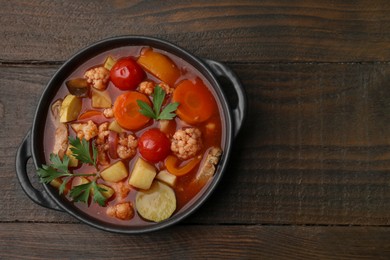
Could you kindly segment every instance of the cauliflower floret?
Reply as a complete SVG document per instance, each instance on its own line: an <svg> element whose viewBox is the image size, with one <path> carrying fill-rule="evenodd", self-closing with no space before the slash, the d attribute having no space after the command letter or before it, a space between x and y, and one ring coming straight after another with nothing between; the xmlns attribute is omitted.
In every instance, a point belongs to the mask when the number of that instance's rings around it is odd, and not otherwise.
<svg viewBox="0 0 390 260"><path fill-rule="evenodd" d="M100 164L104 165L108 165L109 163L109 159L107 153L107 152L109 148L108 139L107 141L110 130L109 132L108 127L108 122L106 122L99 125L98 129L98 133L97 137L96 142L98 153L98 160Z"/></svg>
<svg viewBox="0 0 390 260"><path fill-rule="evenodd" d="M122 202L128 195L130 191L130 186L127 181L121 181L123 182L112 183L112 187L115 191L117 201Z"/></svg>
<svg viewBox="0 0 390 260"><path fill-rule="evenodd" d="M99 90L103 90L107 87L109 79L110 73L107 69L101 66L102 67L96 67L89 70L85 72L84 77L91 86Z"/></svg>
<svg viewBox="0 0 390 260"><path fill-rule="evenodd" d="M120 133L119 136L117 151L118 156L122 159L126 159L132 157L136 154L136 151L138 143L137 139L132 135L128 135L125 133Z"/></svg>
<svg viewBox="0 0 390 260"><path fill-rule="evenodd" d="M72 129L76 132L77 136L80 140L83 138L87 140L88 141L92 138L94 138L98 133L98 129L95 123L94 124L92 120L90 120L86 123L75 123L71 125Z"/></svg>
<svg viewBox="0 0 390 260"><path fill-rule="evenodd" d="M152 95L153 91L154 93L154 89L158 84L166 93L167 94L172 94L174 90L174 88L172 88L167 84L163 82L161 82L157 84L151 81L144 81L139 84L139 91L147 95Z"/></svg>
<svg viewBox="0 0 390 260"><path fill-rule="evenodd" d="M185 129L181 129L176 131L172 138L171 149L179 159L185 160L195 156L196 154L202 147L201 131L196 128L187 128Z"/></svg>
<svg viewBox="0 0 390 260"><path fill-rule="evenodd" d="M103 110L103 114L106 118L110 118L114 117L113 109L111 108L107 108Z"/></svg>
<svg viewBox="0 0 390 260"><path fill-rule="evenodd" d="M134 210L132 204L129 202L125 202L117 204L114 206L109 206L106 211L107 215L112 216L110 217L115 217L122 220L129 220L133 218L134 216Z"/></svg>
<svg viewBox="0 0 390 260"><path fill-rule="evenodd" d="M95 143L99 145L104 144L108 145L106 141L110 131L109 132L108 127L109 123L107 122L106 122L99 125L98 130L98 136L96 141L97 142Z"/></svg>

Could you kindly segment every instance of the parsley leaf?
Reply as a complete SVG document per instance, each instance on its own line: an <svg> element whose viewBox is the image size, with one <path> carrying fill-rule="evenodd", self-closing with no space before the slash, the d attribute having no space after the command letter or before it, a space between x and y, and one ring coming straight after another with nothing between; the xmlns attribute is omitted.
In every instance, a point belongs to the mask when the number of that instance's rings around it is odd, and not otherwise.
<svg viewBox="0 0 390 260"><path fill-rule="evenodd" d="M62 161L59 156L56 154L51 153L50 157L50 161L53 163L50 165L45 165L43 164L41 168L38 168L37 173L40 178L41 183L49 183L53 180L57 178L69 176L73 175L68 171L69 157L65 154Z"/></svg>
<svg viewBox="0 0 390 260"><path fill-rule="evenodd" d="M177 102L168 104L165 108L161 111L162 104L165 98L166 94L164 90L159 86L157 85L154 90L153 97L153 109L146 103L144 101L138 100L137 101L138 106L141 108L140 113L144 115L153 119L160 120L169 120L173 119L176 115L174 112L180 104Z"/></svg>
<svg viewBox="0 0 390 260"><path fill-rule="evenodd" d="M82 177L95 176L94 180L84 184L73 187L70 191L70 197L72 197L75 202L79 201L87 203L91 194L93 200L101 206L105 206L107 198L101 193L107 190L98 186L95 179L99 178L97 173L86 174L80 173L71 173L69 170L69 164L70 158L65 154L62 159L56 154L52 153L50 156L51 165L47 165L43 164L40 168L37 169L37 173L42 183L49 183L55 179L61 179L61 184L59 187L59 194L63 194L68 182L72 180L75 177ZM69 137L69 141L73 155L83 163L92 164L97 170L97 158L98 152L93 141L92 144L84 139L81 140L77 138ZM92 146L92 155L91 157L90 146Z"/></svg>
<svg viewBox="0 0 390 260"><path fill-rule="evenodd" d="M162 104L165 98L165 92L160 86L156 86L154 90L153 97L153 107L155 115L158 117L159 114L161 109Z"/></svg>
<svg viewBox="0 0 390 260"><path fill-rule="evenodd" d="M93 141L92 143L92 150L93 148L92 154L92 158L91 155L90 150L90 146L89 142L84 139L84 138L81 140L76 137L73 137L69 136L69 142L71 146L70 149L72 152L74 157L84 163L90 164L95 166L96 169L97 165L97 149L94 143Z"/></svg>
<svg viewBox="0 0 390 260"><path fill-rule="evenodd" d="M73 187L70 192L70 196L74 199L75 202L80 201L88 204L88 200L90 196L90 194L92 194L92 198L94 202L97 202L100 206L104 206L106 202L106 197L101 193L105 191L107 191L106 190L98 186L95 180L93 180L93 181Z"/></svg>
<svg viewBox="0 0 390 260"><path fill-rule="evenodd" d="M178 108L179 104L178 102L174 102L176 103L171 103L167 105L158 117L159 120L170 120L172 119L177 115L173 112Z"/></svg>
<svg viewBox="0 0 390 260"><path fill-rule="evenodd" d="M141 108L140 113L141 113L146 116L150 118L154 118L155 120L156 116L154 112L150 106L146 103L140 100L137 100L137 103L140 108Z"/></svg>

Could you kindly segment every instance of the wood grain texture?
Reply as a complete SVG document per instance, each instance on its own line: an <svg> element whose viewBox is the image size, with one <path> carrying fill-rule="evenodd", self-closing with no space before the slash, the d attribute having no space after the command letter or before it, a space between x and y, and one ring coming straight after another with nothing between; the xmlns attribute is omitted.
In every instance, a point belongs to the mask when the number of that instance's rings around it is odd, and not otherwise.
<svg viewBox="0 0 390 260"><path fill-rule="evenodd" d="M229 64L242 79L248 95L249 112L244 130L236 141L231 162L219 186L211 198L201 209L188 219L185 223L276 224L389 225L390 195L388 169L390 165L390 135L387 130L390 126L389 113L390 95L387 89L390 79L390 65L378 64L324 64L315 66L303 64ZM15 176L14 163L14 152L32 123L35 108L44 86L57 67L28 66L24 67L3 67L0 71L0 84L9 86L0 98L0 103L6 112L1 120L0 139L6 146L0 147L1 165L1 183L6 199L0 202L0 221L23 221L76 222L68 215L42 208L32 203L22 191ZM31 177L38 188L37 178ZM24 118L15 122L14 118ZM30 164L30 173L34 172ZM23 79L18 78L23 73Z"/></svg>
<svg viewBox="0 0 390 260"><path fill-rule="evenodd" d="M253 226L176 226L166 230L143 235L131 236L120 235L103 232L83 225L71 224L56 224L11 223L0 225L0 259L67 259L71 258L106 259L149 259L157 256L162 259L284 259L385 259L390 256L390 245L382 242L390 239L390 230L372 227L333 227ZM52 251L44 241L49 241Z"/></svg>
<svg viewBox="0 0 390 260"><path fill-rule="evenodd" d="M4 40L0 42L0 62L6 63L39 61L49 62L66 60L79 49L104 38L121 35L140 35L155 36L172 42L202 57L230 62L349 62L373 61L390 62L390 17L390 2L386 0L374 1L306 1L302 0L288 1L281 0L253 1L123 1L62 1L40 0L11 1L0 0L0 34Z"/></svg>
<svg viewBox="0 0 390 260"><path fill-rule="evenodd" d="M0 119L0 259L127 259L131 258L200 259L390 259L390 133L390 0L325 1L283 0L245 1L147 1L103 0L73 1L28 0L0 1ZM220 184L210 198L199 210L179 224L161 231L137 236L127 236L104 232L80 223L70 215L37 206L22 191L15 174L15 156L17 148L32 124L36 106L46 83L64 61L81 48L101 39L120 35L140 35L153 36L173 42L198 56L224 62L240 76L248 95L248 115L243 130L235 142L230 164ZM29 161L27 168L34 187L41 190L32 165ZM234 96L226 81L222 81L226 92L234 102Z"/></svg>

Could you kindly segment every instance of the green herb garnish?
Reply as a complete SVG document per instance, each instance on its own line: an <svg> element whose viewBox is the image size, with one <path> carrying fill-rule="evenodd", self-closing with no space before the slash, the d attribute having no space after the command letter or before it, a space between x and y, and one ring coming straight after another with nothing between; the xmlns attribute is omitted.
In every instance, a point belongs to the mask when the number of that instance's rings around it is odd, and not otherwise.
<svg viewBox="0 0 390 260"><path fill-rule="evenodd" d="M83 138L82 140L78 139L79 138L69 136L69 142L71 146L70 150L72 151L74 157L84 163L89 164L95 166L96 169L97 167L97 150L95 145L93 141L92 144L92 158L91 156L90 149L90 145L88 141L87 141Z"/></svg>
<svg viewBox="0 0 390 260"><path fill-rule="evenodd" d="M91 181L91 182L83 184L76 186L70 191L70 195L74 200L75 202L80 201L88 204L88 200L91 192L93 195L93 201L97 202L100 206L104 206L106 201L106 197L103 196L102 192L106 191L106 190L98 186L95 180Z"/></svg>
<svg viewBox="0 0 390 260"><path fill-rule="evenodd" d="M146 103L144 101L138 100L137 101L138 106L141 108L140 113L150 118L158 120L169 120L173 119L176 115L174 112L180 104L178 102L167 104L169 105L165 106L163 110L161 111L162 104L165 98L166 93L165 92L161 87L157 85L154 90L153 97L153 109Z"/></svg>
<svg viewBox="0 0 390 260"><path fill-rule="evenodd" d="M104 207L106 199L101 192L107 191L97 185L96 180L100 177L98 173L85 174L83 173L71 173L69 170L69 156L64 154L62 161L58 154L51 153L50 158L51 164L47 165L43 164L41 168L38 168L37 173L40 178L40 182L48 184L55 179L61 178L62 182L59 188L59 194L63 193L68 182L72 180L75 177L85 177L94 176L95 178L88 183L75 186L71 189L69 194L75 202L79 201L87 203L91 193L92 195L92 200ZM69 137L69 142L72 147L70 148L73 154L73 156L81 162L86 164L93 165L97 170L97 149L93 141L91 145L90 143L84 139L81 140L77 138ZM90 147L92 147L92 152L90 151Z"/></svg>

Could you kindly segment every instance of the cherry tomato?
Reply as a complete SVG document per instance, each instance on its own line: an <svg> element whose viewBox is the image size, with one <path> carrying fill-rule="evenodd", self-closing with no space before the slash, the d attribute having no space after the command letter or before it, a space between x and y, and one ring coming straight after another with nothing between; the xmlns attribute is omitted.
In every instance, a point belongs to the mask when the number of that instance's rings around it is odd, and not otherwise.
<svg viewBox="0 0 390 260"><path fill-rule="evenodd" d="M141 135L138 141L138 145L139 151L145 160L155 163L163 160L169 155L170 151L170 141L165 134L158 129L154 128L146 131Z"/></svg>
<svg viewBox="0 0 390 260"><path fill-rule="evenodd" d="M125 57L127 58L122 58L118 60L110 70L110 76L111 80L116 87L122 90L134 90L138 85L145 78L146 74L144 70L140 66L137 62L130 57Z"/></svg>

